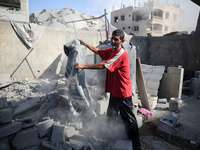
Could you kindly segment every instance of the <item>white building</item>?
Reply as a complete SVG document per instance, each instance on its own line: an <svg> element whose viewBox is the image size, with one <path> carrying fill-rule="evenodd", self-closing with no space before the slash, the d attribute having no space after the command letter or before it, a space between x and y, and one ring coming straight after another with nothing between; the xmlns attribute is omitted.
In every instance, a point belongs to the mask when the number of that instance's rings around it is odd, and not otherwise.
<svg viewBox="0 0 200 150"><path fill-rule="evenodd" d="M125 7L122 5L121 9L117 10L113 10L111 13L111 24L117 28L123 29L127 34L133 34L139 36L147 36L148 33L152 35L153 36L161 36L168 33L176 31L180 31L182 29L184 14L184 10L180 8L180 5L175 5L171 6L167 4L163 3L158 0L148 0L148 2L143 4L145 5L141 7L137 7L133 8L133 6Z"/></svg>
<svg viewBox="0 0 200 150"><path fill-rule="evenodd" d="M28 23L29 21L29 11L28 0L0 0L0 20L4 20L15 21L19 22Z"/></svg>

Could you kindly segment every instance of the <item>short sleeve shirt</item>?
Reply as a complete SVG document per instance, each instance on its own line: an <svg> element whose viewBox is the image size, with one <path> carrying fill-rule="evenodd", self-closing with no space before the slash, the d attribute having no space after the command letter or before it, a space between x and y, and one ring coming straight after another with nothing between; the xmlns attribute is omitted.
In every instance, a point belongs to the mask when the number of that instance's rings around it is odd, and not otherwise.
<svg viewBox="0 0 200 150"><path fill-rule="evenodd" d="M129 97L132 95L132 89L130 75L130 70L129 65L128 54L122 47L119 51L115 52L114 53L112 48L108 48L106 49L100 49L99 48L98 53L102 60L105 60L104 65L107 69L106 77L105 92L107 92L111 93L114 97L118 97L122 98Z"/></svg>

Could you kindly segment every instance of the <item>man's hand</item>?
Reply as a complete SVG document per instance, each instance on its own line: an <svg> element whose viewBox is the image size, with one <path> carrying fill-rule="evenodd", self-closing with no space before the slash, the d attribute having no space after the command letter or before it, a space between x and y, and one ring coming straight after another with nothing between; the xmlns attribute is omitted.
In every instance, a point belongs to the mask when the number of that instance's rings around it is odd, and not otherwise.
<svg viewBox="0 0 200 150"><path fill-rule="evenodd" d="M74 66L74 68L78 68L82 69L84 65L79 63L75 63Z"/></svg>

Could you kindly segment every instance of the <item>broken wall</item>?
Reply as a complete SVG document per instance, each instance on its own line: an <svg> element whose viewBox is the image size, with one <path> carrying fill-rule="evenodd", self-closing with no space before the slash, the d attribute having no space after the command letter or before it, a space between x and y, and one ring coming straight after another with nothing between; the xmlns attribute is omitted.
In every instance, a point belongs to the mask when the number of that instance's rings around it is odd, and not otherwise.
<svg viewBox="0 0 200 150"><path fill-rule="evenodd" d="M195 70L200 70L200 50L199 52L200 46L200 35L167 35L169 36L157 37L139 37L133 36L131 40L132 43L136 46L136 50L137 56L141 59L141 63L143 64L156 65L164 65L166 68L173 65L176 66L180 65L184 68L185 72L187 70L197 71Z"/></svg>
<svg viewBox="0 0 200 150"><path fill-rule="evenodd" d="M1 21L0 24L0 54L0 73L9 73L12 77L17 78L39 78L37 77L45 78L49 78L59 74L59 73L63 71L63 62L66 61L64 52L63 45L70 42L76 38L81 39L95 46L99 44L99 41L105 40L106 36L105 37L105 32L81 31L77 31L65 29L55 28L46 27L40 39L34 47L32 51L25 46L12 28L10 22L5 22ZM27 59L25 59L29 52Z"/></svg>

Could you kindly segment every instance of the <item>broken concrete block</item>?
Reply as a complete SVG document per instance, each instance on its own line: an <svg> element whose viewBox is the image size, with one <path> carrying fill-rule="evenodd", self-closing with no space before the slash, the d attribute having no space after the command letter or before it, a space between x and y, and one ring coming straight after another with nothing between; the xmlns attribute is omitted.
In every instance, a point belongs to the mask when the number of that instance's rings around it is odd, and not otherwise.
<svg viewBox="0 0 200 150"><path fill-rule="evenodd" d="M97 109L99 110L96 110L100 113L98 114L104 115L102 114L106 114L108 106L109 101L104 100L100 100L99 102L98 100L98 104Z"/></svg>
<svg viewBox="0 0 200 150"><path fill-rule="evenodd" d="M15 148L20 150L21 149L27 148L33 146L37 144L39 140L38 137L38 132L36 128L34 128L30 129L24 130L20 132L16 135L12 141L12 143Z"/></svg>
<svg viewBox="0 0 200 150"><path fill-rule="evenodd" d="M13 117L13 113L12 109L8 108L4 109L1 109L0 112L0 124L7 123L13 122L12 121Z"/></svg>
<svg viewBox="0 0 200 150"><path fill-rule="evenodd" d="M170 98L169 105L169 109L170 111L174 111L177 112L179 108L179 103L178 98Z"/></svg>
<svg viewBox="0 0 200 150"><path fill-rule="evenodd" d="M0 141L0 150L10 150L9 142L8 137L4 137L6 138L1 138Z"/></svg>
<svg viewBox="0 0 200 150"><path fill-rule="evenodd" d="M111 150L133 150L132 141L128 140L117 140L111 148Z"/></svg>
<svg viewBox="0 0 200 150"><path fill-rule="evenodd" d="M10 85L12 82L12 81L9 74L0 74L0 88Z"/></svg>
<svg viewBox="0 0 200 150"><path fill-rule="evenodd" d="M86 139L84 135L80 134L78 135L73 135L69 140L73 148L77 149L81 149L85 146L88 146L89 144L88 140Z"/></svg>
<svg viewBox="0 0 200 150"><path fill-rule="evenodd" d="M62 142L66 141L65 140L64 134L65 132L64 133L65 127L64 126L56 125L54 124L52 133L51 137L51 141L52 143L59 142L57 143Z"/></svg>
<svg viewBox="0 0 200 150"><path fill-rule="evenodd" d="M51 132L53 128L54 121L52 119L50 120L46 120L37 124L36 126L38 131L39 135L40 138Z"/></svg>
<svg viewBox="0 0 200 150"><path fill-rule="evenodd" d="M70 127L66 129L65 127L65 138L66 140L73 136L74 135L78 135L79 133L79 131L75 129L75 127L70 126Z"/></svg>
<svg viewBox="0 0 200 150"><path fill-rule="evenodd" d="M21 119L17 119L16 121L20 122L22 125L23 130L25 128L31 127L35 125L35 123L33 119L33 117L28 117Z"/></svg>
<svg viewBox="0 0 200 150"><path fill-rule="evenodd" d="M1 135L0 133L0 138L8 136L19 131L20 129L21 131L22 125L22 124L18 122L14 122L7 124L0 127L0 131Z"/></svg>
<svg viewBox="0 0 200 150"><path fill-rule="evenodd" d="M158 125L156 133L158 137L159 136L168 141L170 138L173 131L178 123L178 118L172 115L169 114L161 118Z"/></svg>
<svg viewBox="0 0 200 150"><path fill-rule="evenodd" d="M39 104L40 100L40 97L38 97L24 102L22 103L16 108L14 112L14 116L15 116L30 109L39 105L40 103Z"/></svg>
<svg viewBox="0 0 200 150"><path fill-rule="evenodd" d="M4 108L8 106L7 99L6 97L1 97L0 100L0 109Z"/></svg>

